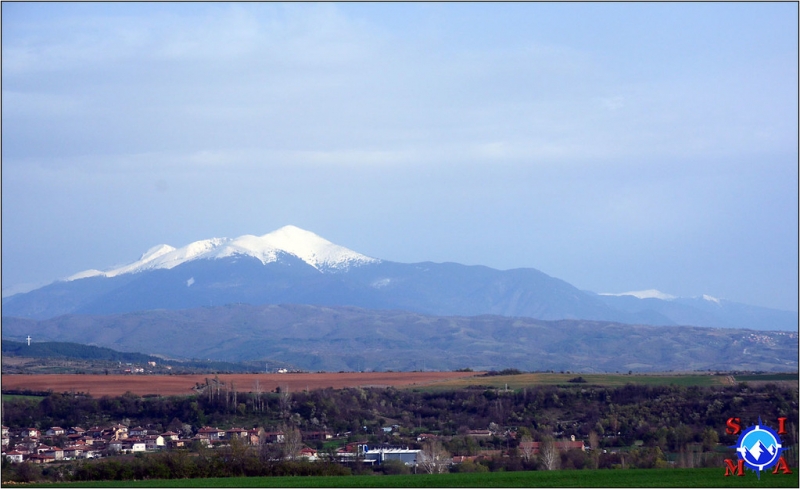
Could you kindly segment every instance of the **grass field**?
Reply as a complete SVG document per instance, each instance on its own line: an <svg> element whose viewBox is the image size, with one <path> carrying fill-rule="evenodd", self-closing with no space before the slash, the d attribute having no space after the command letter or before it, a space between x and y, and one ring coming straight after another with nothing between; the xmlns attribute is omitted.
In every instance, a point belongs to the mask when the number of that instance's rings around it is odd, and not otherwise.
<svg viewBox="0 0 800 489"><path fill-rule="evenodd" d="M798 381L798 373L777 373L775 374L764 374L742 375L738 375L734 377L737 382L760 381Z"/></svg>
<svg viewBox="0 0 800 489"><path fill-rule="evenodd" d="M726 376L705 374L651 374L647 375L639 374L630 375L624 374L590 374L528 373L515 375L501 376L472 377L442 381L422 387L414 386L414 388L426 390L437 390L458 389L477 385L498 388L518 389L540 385L587 385L622 386L627 384L699 386L730 385ZM580 376L584 379L586 383L572 383L568 381Z"/></svg>
<svg viewBox="0 0 800 489"><path fill-rule="evenodd" d="M313 477L252 477L135 481L86 482L67 484L46 484L37 487L242 487L435 487L798 487L798 473L773 475L770 471L762 473L759 480L754 473L747 471L744 477L724 476L724 468L706 469L653 469L607 470L511 472L422 475Z"/></svg>
<svg viewBox="0 0 800 489"><path fill-rule="evenodd" d="M2 401L5 402L17 399L24 399L36 401L38 402L44 399L44 397L40 396L21 395L9 394L2 394Z"/></svg>

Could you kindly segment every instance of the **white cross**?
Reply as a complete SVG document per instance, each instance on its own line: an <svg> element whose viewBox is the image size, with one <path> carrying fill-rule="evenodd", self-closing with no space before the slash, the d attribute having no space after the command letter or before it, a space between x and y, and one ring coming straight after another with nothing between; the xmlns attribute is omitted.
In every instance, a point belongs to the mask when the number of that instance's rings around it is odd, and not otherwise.
<svg viewBox="0 0 800 489"><path fill-rule="evenodd" d="M31 338L29 334L27 337L27 345L30 346Z"/></svg>

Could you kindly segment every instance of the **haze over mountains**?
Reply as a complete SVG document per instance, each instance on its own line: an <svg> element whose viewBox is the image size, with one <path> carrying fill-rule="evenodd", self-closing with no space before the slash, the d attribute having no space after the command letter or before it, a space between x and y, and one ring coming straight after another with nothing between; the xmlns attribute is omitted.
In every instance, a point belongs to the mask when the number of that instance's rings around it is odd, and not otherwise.
<svg viewBox="0 0 800 489"><path fill-rule="evenodd" d="M29 334L37 341L62 341L94 344L121 351L142 352L176 358L209 359L219 361L273 361L310 371L371 370L451 370L468 367L476 370L505 369L571 371L576 372L730 370L797 371L797 332L756 332L748 330L680 326L660 327L582 320L549 321L488 315L467 317L434 316L404 311L371 310L341 306L232 304L179 310L158 310L106 315L67 315L41 321L4 317L3 336L22 339Z"/></svg>
<svg viewBox="0 0 800 489"><path fill-rule="evenodd" d="M30 292L3 298L3 315L31 319L47 319L66 314L100 315L159 309L171 310L239 303L256 304L304 304L324 306L352 306L373 310L403 310L422 314L472 316L488 314L549 320L574 319L612 321L632 324L701 326L794 331L798 329L798 313L752 306L711 298L671 298L655 291L641 295L602 295L580 290L566 282L530 268L501 271L482 266L427 262L406 264L372 258L332 243L312 233L293 226L287 226L262 236L245 235L234 239L214 238L195 242L180 248L160 244L145 252L140 259L127 265L104 271L88 270Z"/></svg>

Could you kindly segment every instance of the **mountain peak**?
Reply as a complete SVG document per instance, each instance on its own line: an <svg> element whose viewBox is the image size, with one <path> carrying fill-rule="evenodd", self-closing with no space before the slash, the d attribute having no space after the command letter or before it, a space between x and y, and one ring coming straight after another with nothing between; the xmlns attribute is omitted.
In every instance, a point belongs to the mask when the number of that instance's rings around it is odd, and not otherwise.
<svg viewBox="0 0 800 489"><path fill-rule="evenodd" d="M287 225L262 236L244 235L234 239L226 238L213 238L194 242L179 248L164 244L150 248L135 262L105 271L89 270L70 276L65 280L70 281L95 276L113 277L121 274L134 273L155 269L170 269L187 262L199 259L215 259L241 255L255 257L264 264L277 261L281 252L293 255L321 272L343 270L350 267L379 261L333 243L311 232L292 225Z"/></svg>

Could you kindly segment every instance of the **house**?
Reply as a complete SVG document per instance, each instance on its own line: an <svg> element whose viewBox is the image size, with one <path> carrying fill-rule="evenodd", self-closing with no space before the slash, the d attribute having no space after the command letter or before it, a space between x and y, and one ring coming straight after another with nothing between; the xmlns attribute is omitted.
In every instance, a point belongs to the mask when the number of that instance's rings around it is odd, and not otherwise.
<svg viewBox="0 0 800 489"><path fill-rule="evenodd" d="M300 450L299 456L304 458L309 461L316 461L319 459L317 450L309 447L305 447Z"/></svg>
<svg viewBox="0 0 800 489"><path fill-rule="evenodd" d="M25 428L20 435L21 437L26 438L38 439L41 435L40 431L38 429L34 428Z"/></svg>
<svg viewBox="0 0 800 489"><path fill-rule="evenodd" d="M165 441L162 435L148 435L143 438L145 442L147 450L156 450L165 447Z"/></svg>
<svg viewBox="0 0 800 489"><path fill-rule="evenodd" d="M84 457L88 459L102 458L102 451L100 450L93 449L89 449L84 452Z"/></svg>
<svg viewBox="0 0 800 489"><path fill-rule="evenodd" d="M127 439L123 441L123 451L131 453L143 452L146 451L147 446L145 441L140 439Z"/></svg>
<svg viewBox="0 0 800 489"><path fill-rule="evenodd" d="M469 430L466 435L475 438L489 438L494 434L489 430Z"/></svg>
<svg viewBox="0 0 800 489"><path fill-rule="evenodd" d="M425 441L438 439L438 436L433 434L427 433L423 433L417 436L417 441L419 442L423 442Z"/></svg>
<svg viewBox="0 0 800 489"><path fill-rule="evenodd" d="M52 456L41 454L42 455L37 454L33 454L28 457L29 462L40 464L49 463L55 462L55 458Z"/></svg>
<svg viewBox="0 0 800 489"><path fill-rule="evenodd" d="M328 440L333 438L333 434L329 432L325 431L313 431L309 432L302 432L302 440L319 440L323 441Z"/></svg>
<svg viewBox="0 0 800 489"><path fill-rule="evenodd" d="M67 431L63 428L59 427L55 426L57 427L52 427L47 430L46 429L45 435L49 437L65 435Z"/></svg>
<svg viewBox="0 0 800 489"><path fill-rule="evenodd" d="M84 454L84 447L77 445L73 445L64 447L63 452L63 458L66 460L71 460L81 458Z"/></svg>
<svg viewBox="0 0 800 489"><path fill-rule="evenodd" d="M76 433L72 433L74 434L68 434L67 437L68 440L73 443L84 440L84 435Z"/></svg>
<svg viewBox="0 0 800 489"><path fill-rule="evenodd" d="M51 456L56 460L63 460L64 456L64 451L62 448L56 447L50 447L50 449L40 453L43 455Z"/></svg>
<svg viewBox="0 0 800 489"><path fill-rule="evenodd" d="M187 446L187 445L192 442L190 440L180 439L170 439L165 441L167 447L171 449L178 448L183 448Z"/></svg>
<svg viewBox="0 0 800 489"><path fill-rule="evenodd" d="M83 437L74 440L73 443L77 444L78 443L89 445L93 446L104 442L100 439L97 439L89 437Z"/></svg>
<svg viewBox="0 0 800 489"><path fill-rule="evenodd" d="M167 431L167 432L161 434L160 436L162 436L165 441L174 440L178 440L179 438L179 434L171 431Z"/></svg>
<svg viewBox="0 0 800 489"><path fill-rule="evenodd" d="M25 460L26 452L16 451L18 450L12 450L4 454L7 459L11 462L16 463L21 463Z"/></svg>
<svg viewBox="0 0 800 489"><path fill-rule="evenodd" d="M143 436L148 434L148 431L144 428L137 426L138 427L130 428L128 431L128 436L132 437L139 436Z"/></svg>
<svg viewBox="0 0 800 489"><path fill-rule="evenodd" d="M39 444L41 445L36 446L34 450L32 451L38 454L42 454L45 452L50 450L56 447L52 447L44 444Z"/></svg>
<svg viewBox="0 0 800 489"><path fill-rule="evenodd" d="M203 445L207 447L211 445L213 441L209 438L203 437L198 434L189 440L189 443L198 442ZM218 440L213 440L216 441Z"/></svg>
<svg viewBox="0 0 800 489"><path fill-rule="evenodd" d="M249 440L248 431L244 429L240 428L232 428L225 431L225 439L231 439L236 438L246 442L250 441Z"/></svg>
<svg viewBox="0 0 800 489"><path fill-rule="evenodd" d="M126 426L119 424L113 426L109 429L104 431L104 435L111 435L112 439L116 440L125 439L128 437L128 429Z"/></svg>
<svg viewBox="0 0 800 489"><path fill-rule="evenodd" d="M67 435L71 435L75 434L84 435L87 431L80 427L70 427L67 431Z"/></svg>
<svg viewBox="0 0 800 489"><path fill-rule="evenodd" d="M208 427L204 427L197 431L196 437L203 438L212 441L217 441L223 439L225 435L225 431L215 428Z"/></svg>
<svg viewBox="0 0 800 489"><path fill-rule="evenodd" d="M34 438L28 438L26 437L16 443L16 449L19 450L23 448L29 451L34 451L39 444L38 439Z"/></svg>
<svg viewBox="0 0 800 489"><path fill-rule="evenodd" d="M265 432L263 435L266 443L283 443L285 440L285 436L283 432Z"/></svg>

